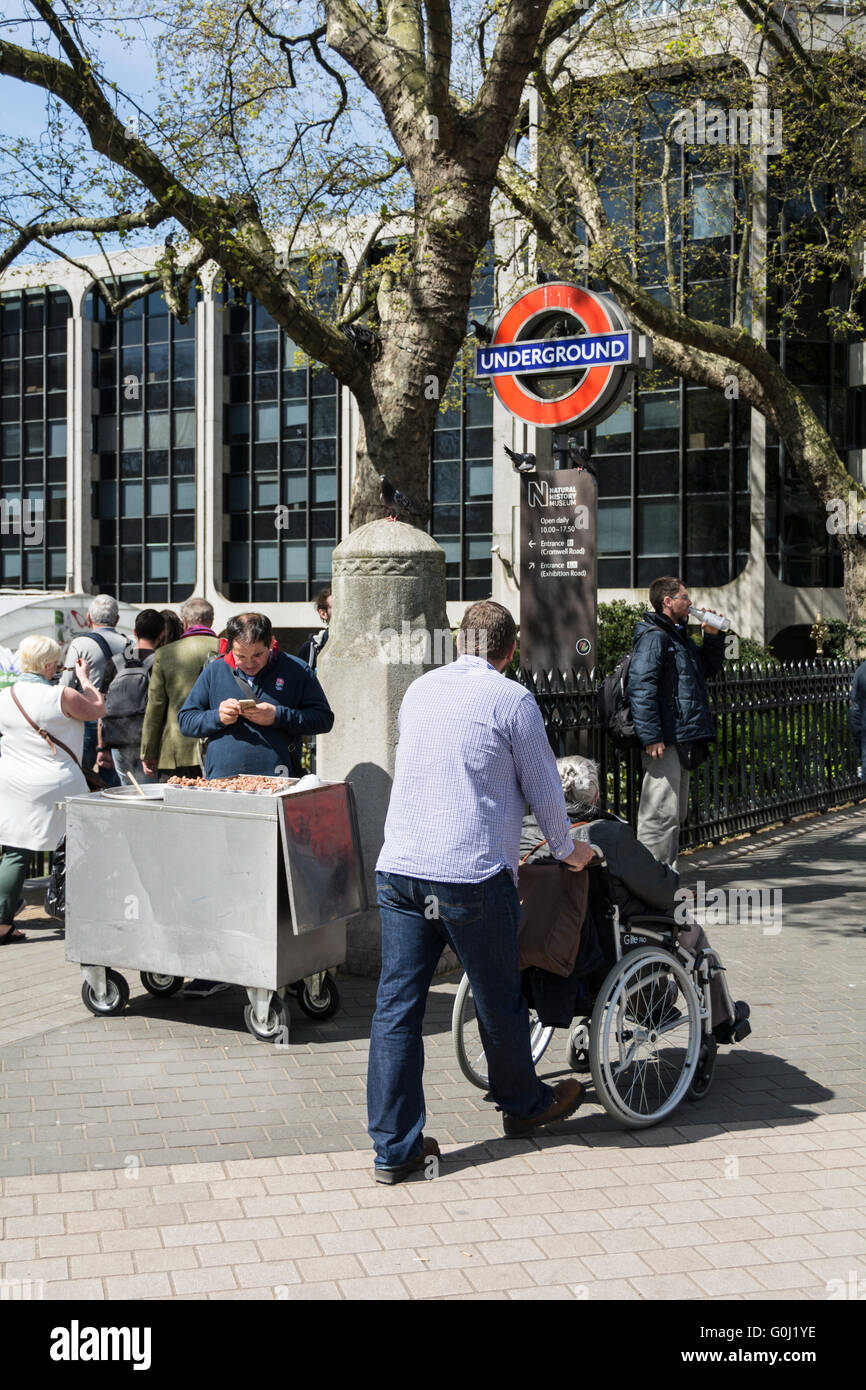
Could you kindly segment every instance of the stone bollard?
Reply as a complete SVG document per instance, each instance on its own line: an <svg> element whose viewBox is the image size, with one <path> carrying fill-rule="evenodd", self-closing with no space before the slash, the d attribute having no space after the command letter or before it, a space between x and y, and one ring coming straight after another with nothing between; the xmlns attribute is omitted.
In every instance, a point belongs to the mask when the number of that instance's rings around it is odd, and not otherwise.
<svg viewBox="0 0 866 1390"><path fill-rule="evenodd" d="M328 641L319 658L317 672L335 716L333 731L317 739L317 770L323 778L351 782L357 806L370 910L349 924L347 971L377 978L381 964L379 912L376 906L375 865L381 846L394 769L398 711L407 687L424 672L455 658L445 605L445 559L443 550L427 533L404 523L382 519L361 526L337 546L333 554L333 614Z"/></svg>

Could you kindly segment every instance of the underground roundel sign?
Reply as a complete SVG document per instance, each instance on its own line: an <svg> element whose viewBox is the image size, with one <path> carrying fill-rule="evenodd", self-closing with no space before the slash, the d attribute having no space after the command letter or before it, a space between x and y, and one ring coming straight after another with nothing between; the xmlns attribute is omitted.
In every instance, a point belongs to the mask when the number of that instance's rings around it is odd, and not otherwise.
<svg viewBox="0 0 866 1390"><path fill-rule="evenodd" d="M490 378L497 395L512 415L529 424L554 430L570 426L588 427L607 417L621 402L630 386L634 369L649 364L646 340L638 336L613 297L565 282L549 282L524 292L501 316L490 344L477 347L476 376Z"/></svg>

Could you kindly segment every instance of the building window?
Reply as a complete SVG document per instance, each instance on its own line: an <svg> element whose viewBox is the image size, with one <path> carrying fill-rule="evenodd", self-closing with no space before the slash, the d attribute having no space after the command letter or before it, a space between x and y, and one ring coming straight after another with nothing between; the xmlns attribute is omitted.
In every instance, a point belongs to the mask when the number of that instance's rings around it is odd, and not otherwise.
<svg viewBox="0 0 866 1390"><path fill-rule="evenodd" d="M493 400L487 384L475 380L472 368L458 362L435 426L431 456L431 533L446 553L446 597L450 600L472 600L488 597L491 590L492 559L493 435ZM494 300L494 267L491 253L482 265L471 303L471 315L484 322L491 313Z"/></svg>
<svg viewBox="0 0 866 1390"><path fill-rule="evenodd" d="M67 321L72 311L69 297L64 290L52 286L0 294L0 537L0 588L63 590L66 586L67 427Z"/></svg>
<svg viewBox="0 0 866 1390"><path fill-rule="evenodd" d="M226 519L223 590L230 602L305 601L331 579L331 556L339 538L340 459L340 396L338 380L327 370L305 357L268 312L243 290L233 286L223 295L226 369L228 389L224 423L224 509ZM316 297L324 306L338 292L340 263L335 259L317 267ZM309 286L304 266L292 268L302 291Z"/></svg>
<svg viewBox="0 0 866 1390"><path fill-rule="evenodd" d="M196 368L195 326L197 290L190 289L188 321L183 325L171 315L158 284L151 293L136 301L115 318L95 290L88 295L87 312L93 323L92 383L98 398L98 412L93 418L93 449L95 456L92 506L93 522L92 581L95 587L132 604L178 602L192 595L195 578ZM124 295L145 282L131 278L121 283Z"/></svg>

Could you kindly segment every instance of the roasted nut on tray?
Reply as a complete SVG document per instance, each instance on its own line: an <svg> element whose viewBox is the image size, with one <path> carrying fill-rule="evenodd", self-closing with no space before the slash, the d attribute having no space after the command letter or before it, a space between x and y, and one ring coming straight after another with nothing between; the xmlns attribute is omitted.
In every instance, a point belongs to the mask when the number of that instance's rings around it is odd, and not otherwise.
<svg viewBox="0 0 866 1390"><path fill-rule="evenodd" d="M291 779L252 775L241 775L230 778L204 779L174 776L169 779L168 785L215 790L249 792L273 792L283 790L292 785Z"/></svg>

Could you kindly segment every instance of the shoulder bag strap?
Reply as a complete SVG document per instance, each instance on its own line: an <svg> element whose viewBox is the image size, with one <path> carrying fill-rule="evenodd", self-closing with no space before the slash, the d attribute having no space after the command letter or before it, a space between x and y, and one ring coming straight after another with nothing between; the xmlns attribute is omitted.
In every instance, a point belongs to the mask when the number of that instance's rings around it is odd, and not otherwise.
<svg viewBox="0 0 866 1390"><path fill-rule="evenodd" d="M21 704L15 692L14 686L9 689L12 699L26 720L47 743L51 751L52 756L56 756L56 749L55 745L60 747L68 754L79 769L83 771L79 760L71 749L61 740L55 736L51 736L34 721Z"/></svg>

